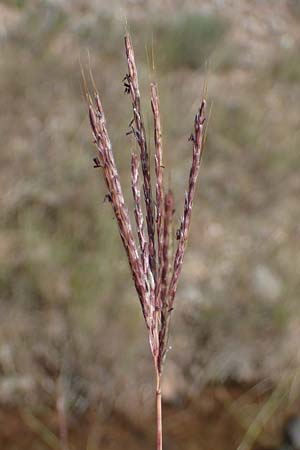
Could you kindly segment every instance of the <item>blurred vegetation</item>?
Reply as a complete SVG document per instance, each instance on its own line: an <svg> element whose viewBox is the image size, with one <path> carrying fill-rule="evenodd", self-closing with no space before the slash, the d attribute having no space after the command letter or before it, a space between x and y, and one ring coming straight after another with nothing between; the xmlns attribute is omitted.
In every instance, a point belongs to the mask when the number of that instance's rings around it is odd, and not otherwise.
<svg viewBox="0 0 300 450"><path fill-rule="evenodd" d="M187 68L193 70L199 69L209 58L211 54L217 47L226 30L226 21L222 18L218 16L206 16L198 14L192 14L190 15L180 15L164 23L164 25L157 25L157 32L156 36L158 61L167 70L172 70L180 68Z"/></svg>
<svg viewBox="0 0 300 450"><path fill-rule="evenodd" d="M300 47L290 50L279 55L278 56L277 60L275 60L273 65L271 68L271 76L276 80L291 84L298 83L300 78L300 64L299 60L300 52Z"/></svg>
<svg viewBox="0 0 300 450"><path fill-rule="evenodd" d="M118 14L79 2L15 2L1 2L12 16L1 39L0 83L1 87L1 162L0 179L2 219L0 225L0 294L1 298L0 393L5 402L28 402L28 389L17 383L6 396L6 378L30 380L29 401L36 404L42 394L53 408L57 377L66 374L70 381L70 405L99 403L99 398L106 404L143 406L151 396L149 389L152 373L139 308L109 203L104 202L106 191L100 177L92 167L94 152L87 121L82 85L80 63L88 69L90 52L91 69L102 97L118 164L128 199L131 195L128 177L131 142L125 135L130 118L130 101L123 94L122 79L126 70L123 48L124 23ZM274 380L291 362L297 367L298 326L300 289L298 272L300 253L298 248L300 215L299 206L299 85L298 36L295 30L294 45L288 49L273 39L273 27L266 40L265 56L253 57L261 46L260 35L249 38L244 15L235 21L223 10L194 10L145 12L136 6L137 13L128 14L128 26L132 32L137 55L146 124L152 124L148 99L149 81L154 78L159 82L168 175L177 197L176 222L180 218L190 159L190 145L187 141L205 81L209 84L209 103L213 105L187 257L179 294L172 339L174 349L168 357L183 381L185 393L197 392L203 382L231 380L253 382L265 377ZM264 14L259 9L258 13L257 28L262 27ZM139 379L139 392L132 393L131 386ZM176 399L178 385L174 384L171 397ZM152 74L152 48L156 69ZM283 19L292 22L292 16Z"/></svg>
<svg viewBox="0 0 300 450"><path fill-rule="evenodd" d="M2 0L2 3L6 5L11 8L18 8L20 9L24 7L26 2L24 1L26 0Z"/></svg>

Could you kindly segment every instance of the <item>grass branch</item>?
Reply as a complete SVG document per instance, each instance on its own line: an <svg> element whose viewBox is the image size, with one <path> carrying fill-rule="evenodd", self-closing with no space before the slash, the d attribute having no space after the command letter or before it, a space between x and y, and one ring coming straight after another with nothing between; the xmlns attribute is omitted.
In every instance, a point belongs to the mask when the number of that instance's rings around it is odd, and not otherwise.
<svg viewBox="0 0 300 450"><path fill-rule="evenodd" d="M180 227L177 233L178 242L176 252L173 258L171 246L174 241L173 232L174 199L172 191L165 192L161 121L157 85L152 82L150 86L155 149L154 161L150 161L147 145L145 129L142 117L137 71L131 39L128 33L125 37L125 48L128 70L124 78L125 92L131 96L133 115L128 134L133 134L139 148L139 158L133 151L131 157L131 186L134 204L134 215L138 241L136 244L128 210L126 206L109 136L104 113L100 98L96 88L92 97L87 91L88 110L93 139L97 149L97 156L94 160L94 166L102 172L108 192L107 196L113 208L122 242L126 252L128 261L147 327L156 376L157 446L157 450L162 450L162 404L161 381L164 362L167 351L170 319L174 306L174 300L182 267L189 234L192 211L204 142L205 100L203 100L194 120L194 132L190 138L193 147L191 165ZM154 169L154 183L151 179L151 167L153 163ZM143 208L140 184L142 186L145 208ZM152 183L155 188L155 204L152 195ZM139 173L141 166L141 178Z"/></svg>

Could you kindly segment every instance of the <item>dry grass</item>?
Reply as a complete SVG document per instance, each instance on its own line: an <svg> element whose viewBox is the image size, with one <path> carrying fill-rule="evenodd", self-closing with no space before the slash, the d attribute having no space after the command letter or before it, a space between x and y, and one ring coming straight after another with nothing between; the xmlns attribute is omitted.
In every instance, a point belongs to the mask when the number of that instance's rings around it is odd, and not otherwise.
<svg viewBox="0 0 300 450"><path fill-rule="evenodd" d="M151 83L151 103L153 115L155 152L154 156L155 166L155 188L156 194L154 203L151 185L151 165L142 113L137 70L130 36L126 34L125 43L128 71L124 78L125 93L131 95L133 118L129 123L130 130L126 135L133 134L140 152L141 169L143 182L142 186L145 210L144 216L139 183L139 165L137 155L132 151L131 164L131 183L134 201L134 213L139 244L138 246L135 241L129 214L126 206L119 175L115 161L102 104L96 88L93 97L87 91L85 77L83 78L86 91L91 129L98 156L94 160L94 168L99 169L103 174L108 192L105 196L112 205L122 241L126 252L132 276L140 302L148 333L150 346L153 358L156 375L157 435L157 449L162 450L161 377L165 358L168 348L168 342L170 318L174 307L174 301L188 239L192 211L204 142L205 100L203 99L194 120L194 130L189 139L193 146L191 166L181 222L176 232L177 246L173 262L168 260L171 250L170 242L175 238L171 235L174 206L173 195L170 190L165 194L161 122L157 87L155 83ZM147 223L147 233L144 227L144 223Z"/></svg>
<svg viewBox="0 0 300 450"><path fill-rule="evenodd" d="M56 373L63 371L62 362L66 359L65 330L67 321L71 332L68 341L69 366L67 378L71 380L67 395L68 414L82 414L87 405L96 408L99 397L106 412L112 403L132 416L137 409L147 414L152 384L152 367L145 346L138 302L132 301L134 292L116 225L112 226L111 206L100 193L105 187L87 162L90 147L86 140L88 123L80 94L80 72L78 56L90 48L95 83L100 86L116 160L127 203L131 211L130 156L124 147L123 130L127 130L130 102L120 101L122 77L125 71L120 42L123 31L123 10L130 19L138 59L141 97L149 88L149 71L144 44L151 48L153 30L154 53L159 56L161 43L155 24L171 29L187 11L208 18L216 13L227 18L227 31L204 58L210 61L209 85L214 104L200 193L194 204L189 246L177 295L174 333L164 376L165 399L176 404L187 395L196 396L200 386L212 380L220 383L232 379L243 382L270 377L275 385L288 360L298 367L297 352L299 337L299 277L295 268L300 265L297 243L299 239L299 86L297 82L298 20L281 1L271 6L259 1L253 9L248 1L234 1L234 8L223 8L218 1L180 2L180 8L170 8L170 2L134 2L92 2L52 2L36 0L24 3L23 8L11 8L12 2L1 3L1 59L0 63L1 105L1 169L0 178L2 219L0 224L1 358L1 400L5 402L55 408L55 391L50 368ZM187 141L196 106L196 95L205 75L203 66L195 70L188 66L162 66L156 64L165 147L165 164L173 169L166 180L171 182L177 199L183 198L190 161ZM145 125L153 121L150 102L143 101ZM230 49L227 68L214 65ZM179 228L181 209L174 212L174 228ZM148 152L153 153L154 145L152 141Z"/></svg>

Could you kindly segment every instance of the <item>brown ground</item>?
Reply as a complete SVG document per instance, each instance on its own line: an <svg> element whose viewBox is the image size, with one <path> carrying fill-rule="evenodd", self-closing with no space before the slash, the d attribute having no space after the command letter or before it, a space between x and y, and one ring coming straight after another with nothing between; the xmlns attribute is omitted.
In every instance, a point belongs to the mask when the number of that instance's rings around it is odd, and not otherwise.
<svg viewBox="0 0 300 450"><path fill-rule="evenodd" d="M258 412L267 399L266 395L261 393L258 388L242 386L216 386L207 388L200 394L198 399L184 402L180 405L164 405L164 450L200 450L229 450L236 449L243 439L246 429L245 425L247 420L246 416L252 416L254 410ZM70 448L75 449L100 450L116 450L122 448L133 450L144 449L153 449L155 440L154 431L154 418L149 418L139 423L140 418L130 419L119 411L113 411L104 418L102 413L98 418L95 412L91 411L83 417L72 419L69 427L70 435ZM58 430L55 413L38 418L27 412L11 409L1 408L0 413L0 448L7 450L61 449L58 437ZM278 443L281 425L284 418L289 411L285 408L276 418L272 417L263 431L253 449L262 444L267 446Z"/></svg>

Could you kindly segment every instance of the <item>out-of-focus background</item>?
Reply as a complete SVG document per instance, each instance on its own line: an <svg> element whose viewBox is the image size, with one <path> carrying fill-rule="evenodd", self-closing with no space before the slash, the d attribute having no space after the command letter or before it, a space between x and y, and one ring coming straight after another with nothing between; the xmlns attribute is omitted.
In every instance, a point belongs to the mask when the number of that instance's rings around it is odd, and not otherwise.
<svg viewBox="0 0 300 450"><path fill-rule="evenodd" d="M186 258L176 303L164 381L165 448L175 450L253 448L257 445L279 444L281 424L287 414L299 411L300 328L299 285L300 251L299 107L300 103L300 2L296 0L168 0L159 2L147 0L115 1L89 0L1 0L0 5L0 101L1 107L0 198L1 212L0 235L0 448L6 450L81 449L154 449L153 368L144 325L110 205L103 200L106 193L100 176L92 167L93 148L82 91L81 66L92 69L105 109L117 161L128 198L130 194L129 173L130 139L125 136L131 116L129 98L123 94L122 79L126 71L123 44L125 25L131 30L138 65L146 125L151 125L149 82L154 79L159 82L167 169L176 197L176 222L180 217L191 154L188 138L206 79L208 83L208 101L213 106ZM65 419L69 435L67 444L63 436ZM154 53L155 74L151 61Z"/></svg>

